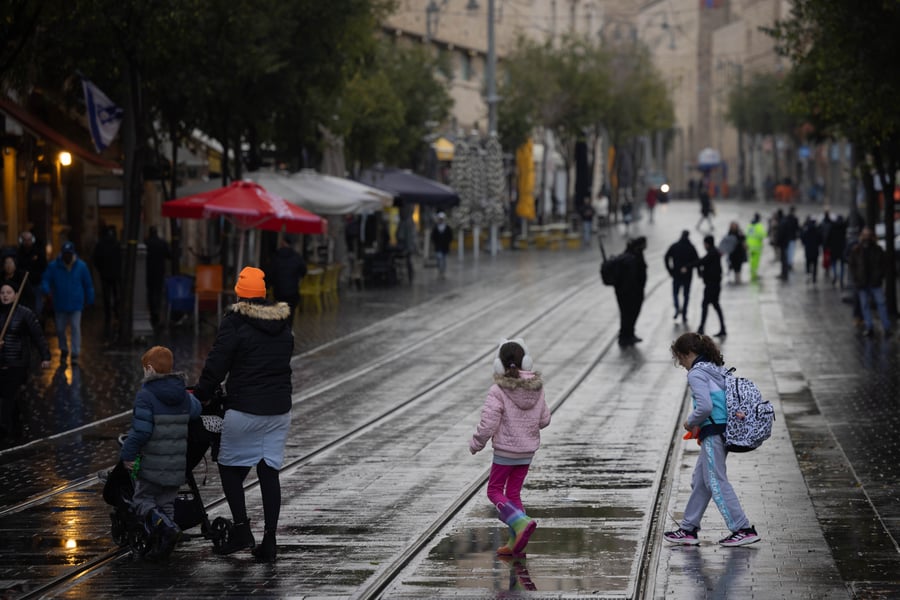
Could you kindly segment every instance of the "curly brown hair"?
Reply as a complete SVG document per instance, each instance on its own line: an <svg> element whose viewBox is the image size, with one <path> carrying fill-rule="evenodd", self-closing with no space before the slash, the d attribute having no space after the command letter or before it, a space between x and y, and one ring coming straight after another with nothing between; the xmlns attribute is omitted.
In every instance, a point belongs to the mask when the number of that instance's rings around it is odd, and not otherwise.
<svg viewBox="0 0 900 600"><path fill-rule="evenodd" d="M699 356L702 356L714 364L720 366L724 365L724 359L718 347L711 337L698 333L684 333L675 340L671 345L670 350L673 357L677 360L678 356L684 356L692 352Z"/></svg>

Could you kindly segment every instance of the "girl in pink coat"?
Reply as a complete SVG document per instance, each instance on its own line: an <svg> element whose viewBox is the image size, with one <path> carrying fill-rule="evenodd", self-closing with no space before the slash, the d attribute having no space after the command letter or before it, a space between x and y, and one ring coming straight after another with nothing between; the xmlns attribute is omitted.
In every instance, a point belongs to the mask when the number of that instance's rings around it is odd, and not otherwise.
<svg viewBox="0 0 900 600"><path fill-rule="evenodd" d="M540 445L540 430L549 425L551 417L544 395L543 384L539 373L533 371L533 362L522 339L503 340L494 361L494 383L489 390L483 407L479 424L469 443L470 452L474 454L483 449L488 439L492 440L494 455L486 494L499 511L499 518L509 526L510 534L509 542L497 550L498 555L517 555L522 553L538 523L525 514L520 494L534 454Z"/></svg>

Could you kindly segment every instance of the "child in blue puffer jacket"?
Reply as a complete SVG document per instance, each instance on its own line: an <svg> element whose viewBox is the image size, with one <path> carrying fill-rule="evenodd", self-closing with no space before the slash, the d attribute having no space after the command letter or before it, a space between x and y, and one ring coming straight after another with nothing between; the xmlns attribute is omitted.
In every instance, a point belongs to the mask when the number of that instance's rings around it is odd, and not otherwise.
<svg viewBox="0 0 900 600"><path fill-rule="evenodd" d="M200 417L202 405L187 389L183 377L172 372L173 356L170 350L162 346L155 346L147 351L141 359L144 375L144 381L134 400L133 422L121 449L120 458L126 468L133 473L135 484L132 502L135 513L145 521L148 533L158 535L160 545L147 557L158 558L169 555L181 536L181 530L174 521L174 503L180 487L186 480L186 458L189 421Z"/></svg>

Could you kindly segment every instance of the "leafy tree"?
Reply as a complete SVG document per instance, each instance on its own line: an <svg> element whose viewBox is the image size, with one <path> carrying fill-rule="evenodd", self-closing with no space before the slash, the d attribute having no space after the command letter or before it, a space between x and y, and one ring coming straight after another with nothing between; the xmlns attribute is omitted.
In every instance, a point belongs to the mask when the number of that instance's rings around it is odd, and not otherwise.
<svg viewBox="0 0 900 600"><path fill-rule="evenodd" d="M787 84L781 77L769 72L758 72L753 74L748 82L730 91L725 117L736 129L751 136L753 150L751 155L755 164L759 164L758 154L761 150L762 139L767 136L785 134L796 138L799 127L800 119L790 111L790 99ZM777 159L774 164L774 177L777 182L780 178L778 170L779 165ZM761 181L756 181L757 189L761 189ZM762 176L757 169L757 180Z"/></svg>
<svg viewBox="0 0 900 600"><path fill-rule="evenodd" d="M412 168L418 167L424 155L424 139L435 123L440 123L448 117L452 102L445 85L436 78L442 59L433 57L424 48L397 45L382 39L377 45L369 60L362 64L347 84L337 103L331 123L336 132L345 136L348 159L362 167L381 162Z"/></svg>
<svg viewBox="0 0 900 600"><path fill-rule="evenodd" d="M862 11L858 3L847 0L794 0L789 15L767 30L776 40L776 49L793 63L792 100L799 111L815 117L819 127L850 139L859 151L860 169L867 192L867 222L871 225L878 220L878 202L871 176L873 170L878 174L885 191L883 199L886 250L888 255L887 298L891 312L897 313L894 225L895 212L893 194L897 169L900 164L900 112L896 108L896 99L900 93L900 75L894 67L894 57L900 55L900 38L896 34L900 25L900 2L890 1L870 3Z"/></svg>
<svg viewBox="0 0 900 600"><path fill-rule="evenodd" d="M499 134L504 143L514 148L520 146L535 127L543 127L552 132L562 145L567 167L573 163L576 140L584 136L600 120L608 105L609 76L608 55L603 49L583 38L566 36L557 47L551 41L539 42L520 37L502 65L504 75L499 86L500 102L498 108Z"/></svg>
<svg viewBox="0 0 900 600"><path fill-rule="evenodd" d="M611 47L610 78L609 103L597 125L606 132L610 144L615 150L612 182L611 213L615 215L618 207L618 187L623 185L632 189L635 184L640 154L638 143L639 136L671 129L674 123L674 109L663 79L654 65L645 45L619 44ZM626 164L633 166L630 170L625 168ZM627 153L629 161L624 160Z"/></svg>
<svg viewBox="0 0 900 600"><path fill-rule="evenodd" d="M549 41L541 43L521 38L503 65L505 76L500 89L500 133L503 140L516 146L524 140L530 130L539 126L549 128L564 145L567 165L572 163L576 141L592 133L597 137L605 133L616 152L615 174L623 175L623 154L628 154L634 164L637 159L637 140L639 136L670 129L674 122L674 110L662 77L654 67L646 47L629 43L606 45L598 45L584 38L567 37L556 47ZM633 169L629 174L632 179L622 183L631 186L636 173ZM614 188L614 204L618 196Z"/></svg>
<svg viewBox="0 0 900 600"><path fill-rule="evenodd" d="M330 115L333 102L374 44L378 17L391 6L389 0L302 0L286 3L273 0L96 0L44 1L13 0L0 8L0 31L7 35L0 50L0 89L17 89L22 95L37 91L51 103L72 110L84 106L76 73L83 73L126 109L126 123L121 132L126 164L125 200L126 240L136 240L139 232L144 169L155 122L161 122L174 143L196 125L213 135L226 149L237 148L233 174L240 177L242 142L251 140L251 161L258 160L258 148L265 143L286 141L280 151L300 154L315 139L309 134L323 115ZM127 244L125 289L132 289L135 244ZM124 306L122 340L131 340L130 306Z"/></svg>

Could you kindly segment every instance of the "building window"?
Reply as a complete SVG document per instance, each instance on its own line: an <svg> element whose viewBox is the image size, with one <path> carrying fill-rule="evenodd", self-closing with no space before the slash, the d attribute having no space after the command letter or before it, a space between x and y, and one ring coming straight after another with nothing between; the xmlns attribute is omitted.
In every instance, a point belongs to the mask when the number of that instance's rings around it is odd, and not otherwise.
<svg viewBox="0 0 900 600"><path fill-rule="evenodd" d="M438 60L438 70L448 81L452 81L454 78L454 58L453 53L445 49L439 51Z"/></svg>
<svg viewBox="0 0 900 600"><path fill-rule="evenodd" d="M464 81L470 81L473 76L473 69L472 58L469 53L465 51L461 53L461 76Z"/></svg>

